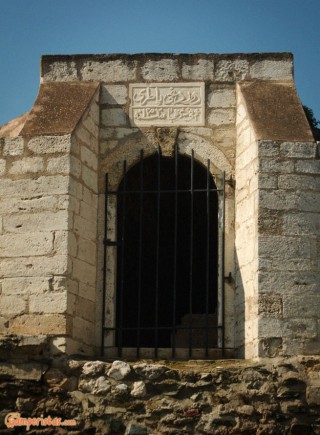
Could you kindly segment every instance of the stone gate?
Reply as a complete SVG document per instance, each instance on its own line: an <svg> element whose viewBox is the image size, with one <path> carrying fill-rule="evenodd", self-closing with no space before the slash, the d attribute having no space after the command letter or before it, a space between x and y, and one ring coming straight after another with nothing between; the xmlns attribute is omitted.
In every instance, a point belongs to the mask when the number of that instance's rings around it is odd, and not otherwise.
<svg viewBox="0 0 320 435"><path fill-rule="evenodd" d="M123 179L123 160L129 170L137 165L141 158L153 157L160 148L163 157L171 158L177 149L180 155L206 168L217 189L224 192L217 213L217 305L215 313L218 331L216 356L223 347L227 354L248 358L320 354L320 262L320 167L319 152L294 85L292 55L288 53L247 54L164 54L43 56L41 60L41 81L38 96L30 112L0 128L0 330L2 337L19 337L24 343L41 336L50 343L52 353L95 355L100 354L102 341L106 357L112 358L117 344L111 328L116 328L117 282L117 258L119 247L111 244L106 248L106 230L110 235L110 241L117 238L117 202L113 196L108 199L107 208L105 176L108 172L108 189L116 191ZM195 350L191 357L204 356ZM141 310L149 309L142 301Z"/></svg>

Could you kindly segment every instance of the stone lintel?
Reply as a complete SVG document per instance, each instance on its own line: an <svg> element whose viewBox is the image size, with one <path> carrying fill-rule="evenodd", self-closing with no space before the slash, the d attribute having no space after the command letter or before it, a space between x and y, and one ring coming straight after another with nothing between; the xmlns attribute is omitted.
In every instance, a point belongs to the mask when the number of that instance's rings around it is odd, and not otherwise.
<svg viewBox="0 0 320 435"><path fill-rule="evenodd" d="M256 135L257 140L268 140L293 142L297 141L304 142L315 141L297 93L294 83L290 81L285 82L279 81L274 82L257 80L259 81L242 81L238 85L246 105L247 113L250 119Z"/></svg>
<svg viewBox="0 0 320 435"><path fill-rule="evenodd" d="M98 88L99 83L95 82L82 82L77 81L73 82L51 82L41 84L37 98L20 133L20 136L29 137L41 135L62 135L72 133Z"/></svg>

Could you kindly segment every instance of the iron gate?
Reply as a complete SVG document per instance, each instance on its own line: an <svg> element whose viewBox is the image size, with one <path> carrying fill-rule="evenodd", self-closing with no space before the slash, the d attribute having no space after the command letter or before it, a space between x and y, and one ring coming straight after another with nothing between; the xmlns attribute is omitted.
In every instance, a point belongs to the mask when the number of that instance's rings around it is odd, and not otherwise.
<svg viewBox="0 0 320 435"><path fill-rule="evenodd" d="M209 358L211 349L219 349L223 357L225 349L224 276L225 175L222 175L222 187L218 189L210 172L210 160L205 168L195 160L193 149L190 157L180 155L176 146L173 157L163 157L160 146L154 156L144 158L144 151L140 151L140 161L129 170L124 159L122 180L118 190L110 190L107 173L105 189L105 222L101 353L104 355L106 348L113 348L112 357L122 357L124 349L134 350L135 358L150 356L141 350L152 349L152 357L178 357L177 350L183 349L186 357L196 357L201 349L203 357ZM116 199L116 237L111 238L108 233L109 204L112 197ZM106 307L107 301L108 283L109 279L116 281L113 307ZM113 271L108 270L108 252L111 248L116 256ZM112 321L107 319L106 310L113 311Z"/></svg>

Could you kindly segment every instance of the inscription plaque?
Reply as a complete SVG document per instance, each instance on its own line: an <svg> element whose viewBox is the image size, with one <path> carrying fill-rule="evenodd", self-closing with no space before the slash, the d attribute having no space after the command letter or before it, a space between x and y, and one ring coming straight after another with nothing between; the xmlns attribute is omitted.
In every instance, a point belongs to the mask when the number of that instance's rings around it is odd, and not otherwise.
<svg viewBox="0 0 320 435"><path fill-rule="evenodd" d="M132 125L137 126L203 126L205 121L204 94L204 83L155 83L147 84L145 83L141 84L130 84L129 89L131 101L130 110L130 120Z"/></svg>

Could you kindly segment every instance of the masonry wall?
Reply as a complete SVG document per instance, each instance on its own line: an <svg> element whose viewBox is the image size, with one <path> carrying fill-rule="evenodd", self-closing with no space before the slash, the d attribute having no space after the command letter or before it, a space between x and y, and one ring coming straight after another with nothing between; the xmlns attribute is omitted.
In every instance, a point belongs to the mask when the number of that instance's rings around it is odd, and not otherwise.
<svg viewBox="0 0 320 435"><path fill-rule="evenodd" d="M259 332L260 342L259 355L272 357L280 355L319 354L320 350L319 319L320 259L320 162L316 143L259 141L259 212L258 216L259 272Z"/></svg>
<svg viewBox="0 0 320 435"><path fill-rule="evenodd" d="M255 358L258 353L258 282L257 278L258 262L257 222L258 208L258 149L255 132L246 111L245 103L240 92L237 93L237 129L236 168L235 218L235 230L236 238L235 242L236 280L235 314L236 320L235 330L236 346L239 350L239 354L247 358Z"/></svg>
<svg viewBox="0 0 320 435"><path fill-rule="evenodd" d="M69 243L69 232L72 228L72 223L69 218L69 182L70 160L69 155L72 145L71 135L59 136L36 137L29 140L21 137L2 139L1 146L2 160L0 209L1 213L0 260L0 292L1 334L34 335L49 335L56 336L69 334L71 326L70 312L68 308L68 301L66 277L70 274L72 267L68 251ZM60 342L53 339L52 346L59 346Z"/></svg>

